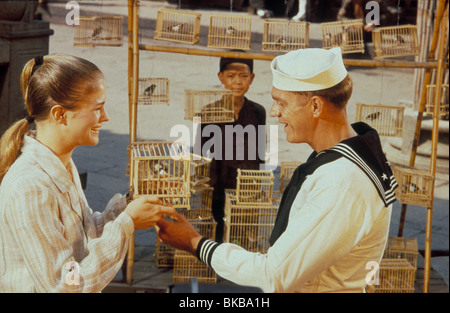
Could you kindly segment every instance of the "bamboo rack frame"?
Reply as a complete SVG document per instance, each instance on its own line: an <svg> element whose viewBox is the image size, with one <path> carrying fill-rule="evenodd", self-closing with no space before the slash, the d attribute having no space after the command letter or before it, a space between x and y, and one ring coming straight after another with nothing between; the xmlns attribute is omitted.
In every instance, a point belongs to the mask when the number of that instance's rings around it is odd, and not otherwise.
<svg viewBox="0 0 450 313"><path fill-rule="evenodd" d="M136 138L136 108L138 92L138 84L132 82L138 81L139 59L139 50L204 56L227 57L272 61L275 55L255 53L243 53L219 51L215 50L186 48L166 46L154 46L139 44L138 40L139 0L128 0L128 74L130 138L130 142L134 142ZM428 61L420 62L389 60L366 60L344 59L344 65L349 66L395 68L421 68L426 69L424 86L430 84L432 70L437 70L437 77L442 78L444 69L448 69L448 65L445 61L443 43L439 52L439 57L435 61L436 49L439 40L444 42L445 32L440 31L441 27L447 27L448 21L448 2L445 9L446 0L439 0ZM430 277L432 206L427 211L425 250L424 285L424 292L428 293ZM412 151L409 165L414 167L426 99L426 92L422 92ZM436 170L436 165L439 115L434 113L432 139L433 146L431 160L430 172L434 175ZM126 280L128 284L132 283L134 256L134 235L130 241L127 258ZM399 235L403 230L403 223L406 212L406 204L402 209L402 215L399 230ZM441 78L437 80L436 102L440 94ZM435 105L434 110L438 110L439 106Z"/></svg>

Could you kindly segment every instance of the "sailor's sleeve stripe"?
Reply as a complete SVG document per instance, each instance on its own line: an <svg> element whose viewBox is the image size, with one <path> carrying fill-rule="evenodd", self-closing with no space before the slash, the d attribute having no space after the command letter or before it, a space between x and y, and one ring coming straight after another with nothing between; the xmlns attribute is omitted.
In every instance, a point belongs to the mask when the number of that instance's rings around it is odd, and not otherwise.
<svg viewBox="0 0 450 313"><path fill-rule="evenodd" d="M211 266L211 261L214 250L220 245L216 242L205 238L202 238L199 243L197 249L197 258L208 265Z"/></svg>

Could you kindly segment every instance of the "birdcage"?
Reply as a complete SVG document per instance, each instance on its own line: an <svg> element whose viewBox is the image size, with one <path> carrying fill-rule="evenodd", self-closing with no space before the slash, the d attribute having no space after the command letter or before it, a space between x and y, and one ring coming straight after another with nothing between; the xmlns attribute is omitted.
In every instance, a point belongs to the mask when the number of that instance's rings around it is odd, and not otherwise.
<svg viewBox="0 0 450 313"><path fill-rule="evenodd" d="M392 26L375 28L372 32L372 42L373 40L375 58L384 58L417 55L419 54L419 43L417 31L417 26L413 25L401 25L397 26Z"/></svg>
<svg viewBox="0 0 450 313"><path fill-rule="evenodd" d="M210 21L208 39L208 47L216 48L237 49L242 49L246 50L250 49L251 39L251 16L217 14L217 15L212 14L210 17Z"/></svg>
<svg viewBox="0 0 450 313"><path fill-rule="evenodd" d="M184 208L178 209L178 212L182 214L189 220L206 220L212 217L212 201L213 187L208 187L198 192L191 194L190 203L190 208Z"/></svg>
<svg viewBox="0 0 450 313"><path fill-rule="evenodd" d="M279 189L281 193L284 192L284 191L286 187L289 183L294 172L296 168L302 164L302 162L296 161L283 161L285 162L281 162L280 179L280 187Z"/></svg>
<svg viewBox="0 0 450 313"><path fill-rule="evenodd" d="M185 251L180 250L176 250L174 258L173 279L173 283L180 283L189 282L190 278L195 278L201 283L217 283L217 275L213 269L206 264L201 261L195 256Z"/></svg>
<svg viewBox="0 0 450 313"><path fill-rule="evenodd" d="M209 187L210 175L210 169L211 159L194 154L190 154L190 160L189 158L190 168L190 189L192 193L200 191Z"/></svg>
<svg viewBox="0 0 450 313"><path fill-rule="evenodd" d="M394 259L405 259L413 266L416 271L417 268L417 262L418 248L417 239L415 238L393 237L389 237L385 250L383 258Z"/></svg>
<svg viewBox="0 0 450 313"><path fill-rule="evenodd" d="M450 85L446 84L442 86L440 105L439 114L441 116L448 117L449 115L449 86ZM434 109L435 95L436 85L427 85L427 95L426 110L425 112L430 115L434 115Z"/></svg>
<svg viewBox="0 0 450 313"><path fill-rule="evenodd" d="M356 103L356 109L355 120L364 122L376 129L380 136L397 137L403 137L404 112L405 108L401 106L377 105Z"/></svg>
<svg viewBox="0 0 450 313"><path fill-rule="evenodd" d="M396 190L396 196L399 202L406 204L428 207L432 205L433 198L434 178L429 172L423 170L406 167L394 166L393 171L394 175L399 187Z"/></svg>
<svg viewBox="0 0 450 313"><path fill-rule="evenodd" d="M162 268L173 267L174 261L174 259L175 249L170 246L163 243L159 237L160 236L157 236L155 244L155 251L154 256L157 267Z"/></svg>
<svg viewBox="0 0 450 313"><path fill-rule="evenodd" d="M193 121L194 117L200 117L200 123L204 124L207 123L226 123L234 121L234 99L232 90L220 89L211 89L209 90L185 90L185 119Z"/></svg>
<svg viewBox="0 0 450 313"><path fill-rule="evenodd" d="M133 193L134 197L145 195L156 195L161 198L165 204L180 207L189 207L190 191L190 177L189 154L185 144L174 142L159 142L143 141L130 144L131 154L131 171L130 171Z"/></svg>
<svg viewBox="0 0 450 313"><path fill-rule="evenodd" d="M347 20L343 21L322 23L321 25L322 29L323 41L323 48L327 49L336 47L340 47L343 54L348 53L364 53L363 28L363 21L359 19L354 20Z"/></svg>
<svg viewBox="0 0 450 313"><path fill-rule="evenodd" d="M414 293L415 270L413 266L405 259L389 259L385 258L381 260L379 267L379 278L378 282L373 285L375 293Z"/></svg>
<svg viewBox="0 0 450 313"><path fill-rule="evenodd" d="M160 9L157 14L156 27L154 35L154 39L185 43L190 44L195 44L199 42L200 26L201 14L193 11L168 9Z"/></svg>
<svg viewBox="0 0 450 313"><path fill-rule="evenodd" d="M282 19L268 19L264 21L264 29L262 47L262 51L288 51L306 48L309 48L309 22L298 22Z"/></svg>
<svg viewBox="0 0 450 313"><path fill-rule="evenodd" d="M255 252L266 253L269 247L268 240L273 229L279 206L279 199L275 199L271 204L247 203L238 203L235 190L227 190L226 191L226 197L224 225L224 238L225 242L233 243L242 247L248 251Z"/></svg>
<svg viewBox="0 0 450 313"><path fill-rule="evenodd" d="M253 170L237 169L236 195L238 203L252 203L259 204L263 203L272 204L273 184L274 179L273 172L269 170Z"/></svg>
<svg viewBox="0 0 450 313"><path fill-rule="evenodd" d="M78 19L79 23L75 24L74 46L88 47L103 46L122 46L123 30L123 16L93 16L91 17L81 17Z"/></svg>
<svg viewBox="0 0 450 313"><path fill-rule="evenodd" d="M160 104L165 105L169 105L169 80L166 78L139 78L138 99L137 104L142 105Z"/></svg>

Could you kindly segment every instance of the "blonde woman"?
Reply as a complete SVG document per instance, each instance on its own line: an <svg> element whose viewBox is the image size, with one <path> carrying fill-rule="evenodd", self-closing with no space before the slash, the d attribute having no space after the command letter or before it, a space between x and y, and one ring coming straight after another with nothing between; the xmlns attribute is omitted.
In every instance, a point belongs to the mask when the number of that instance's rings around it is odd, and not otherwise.
<svg viewBox="0 0 450 313"><path fill-rule="evenodd" d="M96 145L99 140L99 131L108 118L105 108L105 86L103 74L92 62L73 56L57 54L33 58L25 65L20 80L28 115L11 126L2 136L0 145L0 292L100 292L114 277L121 267L131 237L135 229L149 229L166 213L173 212L171 208L162 206L156 197L145 197L129 202L126 197L118 194L111 199L103 213L93 212L89 207L81 186L77 170L71 158L73 150L79 145Z"/></svg>

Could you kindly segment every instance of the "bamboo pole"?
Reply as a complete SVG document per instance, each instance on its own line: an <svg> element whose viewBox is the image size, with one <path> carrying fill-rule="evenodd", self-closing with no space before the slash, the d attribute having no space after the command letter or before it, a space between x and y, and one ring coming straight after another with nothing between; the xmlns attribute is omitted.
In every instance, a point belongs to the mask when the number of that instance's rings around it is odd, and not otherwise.
<svg viewBox="0 0 450 313"><path fill-rule="evenodd" d="M430 168L431 175L435 176L436 172L437 154L437 150L439 131L440 108L441 98L442 84L444 76L444 64L446 44L445 46L446 33L445 30L447 26L448 16L448 2L441 24L439 40L438 62L438 66L436 74L436 82L434 104L432 136L432 144ZM434 188L435 180L433 180L432 197L431 205L427 209L427 215L425 239L425 251L424 256L425 260L424 269L424 293L428 293L429 289L431 262L431 249L432 227L432 216L433 208Z"/></svg>
<svg viewBox="0 0 450 313"><path fill-rule="evenodd" d="M132 36L128 55L129 58L128 63L129 67L128 71L129 75L129 87L131 90L131 104L129 109L130 117L130 144L136 141L136 124L137 108L138 86L139 53L138 40L138 28L139 20L138 16L139 0L129 0L129 6L128 10L129 16L128 21ZM135 239L133 234L130 239L127 256L126 279L127 284L131 285L133 280L134 254ZM131 185L131 170L130 168L130 187Z"/></svg>
<svg viewBox="0 0 450 313"><path fill-rule="evenodd" d="M146 51L165 52L192 55L218 57L225 57L271 61L278 55L259 53L246 53L227 51L212 50L180 47L159 45L152 45L140 44L138 49ZM419 68L432 69L437 67L437 62L418 62L395 60L368 60L348 59L344 59L344 64L348 66L375 67L407 68Z"/></svg>
<svg viewBox="0 0 450 313"><path fill-rule="evenodd" d="M133 66L133 47L132 43L133 29L133 0L128 0L128 92L129 114L129 132L131 135L132 115L132 84L133 70L132 72ZM130 144L131 142L131 136L130 138Z"/></svg>
<svg viewBox="0 0 450 313"><path fill-rule="evenodd" d="M414 167L418 146L420 135L421 128L427 95L427 85L429 85L431 81L432 72L432 68L427 68L425 74L423 82L423 86L419 105L418 114L414 136L412 145L412 149L410 158L409 167ZM439 37L439 33L442 19L445 7L445 0L440 0L437 11L434 27L432 40L428 57L429 62L435 60L435 56ZM404 223L406 216L407 204L402 204L399 226L398 231L398 237L403 237Z"/></svg>

